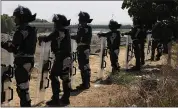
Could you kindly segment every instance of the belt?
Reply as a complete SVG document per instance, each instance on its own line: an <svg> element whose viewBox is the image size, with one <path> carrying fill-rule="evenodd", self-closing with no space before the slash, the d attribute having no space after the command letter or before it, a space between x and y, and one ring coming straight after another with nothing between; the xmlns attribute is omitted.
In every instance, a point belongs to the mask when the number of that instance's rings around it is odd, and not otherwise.
<svg viewBox="0 0 178 109"><path fill-rule="evenodd" d="M77 46L85 45L89 45L88 44L82 43L78 43Z"/></svg>
<svg viewBox="0 0 178 109"><path fill-rule="evenodd" d="M17 54L13 56L16 58L17 57L34 57L34 55L26 54Z"/></svg>

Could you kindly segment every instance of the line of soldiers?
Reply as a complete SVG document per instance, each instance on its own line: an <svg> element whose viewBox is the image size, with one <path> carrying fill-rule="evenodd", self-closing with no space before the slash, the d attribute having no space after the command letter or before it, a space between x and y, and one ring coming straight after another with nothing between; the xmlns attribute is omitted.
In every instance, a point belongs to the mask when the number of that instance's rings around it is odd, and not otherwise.
<svg viewBox="0 0 178 109"><path fill-rule="evenodd" d="M76 40L77 44L77 52L78 58L79 68L81 72L82 82L76 89L81 90L90 89L90 81L91 71L89 61L90 47L92 35L92 28L87 24L92 22L93 19L90 19L90 15L85 12L79 12L79 23L78 28L77 35L71 36L67 27L70 25L70 21L63 15L59 14L55 14L52 21L54 22L54 30L51 34L46 37L38 37L39 45L42 42L51 42L51 49L55 56L55 60L52 67L50 76L53 96L52 96L51 100L47 102L47 105L66 105L70 104L69 97L70 97L71 85L70 75L71 73L71 64L67 62L72 62L71 49L71 39ZM35 21L36 14L32 15L31 11L27 7L18 6L14 11L13 16L15 17L15 21L17 28L13 38L12 42L1 42L1 47L14 54L15 60L14 59L15 71L15 77L17 84L17 92L20 99L20 103L21 107L31 107L31 101L29 93L29 89L30 73L34 65L34 56L36 48L37 38L37 32L35 27L29 26L29 22ZM138 18L133 18L133 26L132 31L123 34L131 35L133 42L134 50L136 61L136 65L131 69L136 70L140 70L140 66L145 64L144 59L145 61L144 50L144 46L146 35L146 30L143 25L142 26ZM109 50L112 69L112 72L118 72L120 68L118 61L119 48L121 36L120 35L120 31L116 30L122 26L115 21L111 20L109 24L110 32L106 33L99 33L98 36L101 37L107 37L108 48ZM60 83L58 79L58 75L61 78L64 92L63 96L59 99L60 87ZM152 48L155 48L155 45L158 45L155 40L154 44ZM154 29L152 32L154 38ZM167 43L166 41L165 47Z"/></svg>
<svg viewBox="0 0 178 109"><path fill-rule="evenodd" d="M157 20L155 24L154 23L151 30L152 35L152 39L151 56L151 61L155 61L153 60L159 61L163 53L166 54L168 54L168 46L171 42L172 41L176 41L178 37L178 31L177 33L178 28L177 21L175 17L170 16L168 9L168 8L165 4L161 4L157 6L156 10L162 10L160 11L162 12L158 13ZM133 20L133 26L130 32L124 33L121 34L124 35L131 35L131 40L132 38L133 44L134 54L136 59L136 63L134 67L131 68L131 70L135 71L139 71L141 67L141 66L145 64L145 55L144 51L146 39L147 34L149 29L144 25L141 23L141 19L138 17L134 17ZM155 57L155 50L157 49L156 60Z"/></svg>
<svg viewBox="0 0 178 109"><path fill-rule="evenodd" d="M77 35L71 36L67 28L70 24L70 20L69 20L63 15L59 14L55 14L52 20L54 23L54 30L51 34L46 37L38 37L39 45L41 45L41 42L51 42L51 51L55 54L55 58L51 72L50 76L53 96L52 96L51 100L47 102L47 105L57 105L64 106L70 104L69 100L71 88L71 82L70 78L72 57L71 50L71 39L76 40L77 44L78 57L79 69L81 70L82 84L77 87L77 89L81 90L90 88L90 77L91 71L89 62L90 46L92 35L92 30L88 23L91 23L93 19L91 19L88 13L84 12L80 12L78 16L79 16L79 22ZM13 15L15 18L15 23L17 27L12 41L5 42L1 42L1 47L9 52L14 54L15 60L14 59L15 73L15 78L17 85L17 92L20 99L20 107L31 107L31 101L29 93L29 89L30 73L34 65L34 56L36 48L37 38L37 32L35 27L32 27L28 24L36 19L36 14L32 15L31 11L27 7L19 6L14 10ZM64 92L63 96L59 100L60 87L60 83L58 79L58 75L61 78Z"/></svg>

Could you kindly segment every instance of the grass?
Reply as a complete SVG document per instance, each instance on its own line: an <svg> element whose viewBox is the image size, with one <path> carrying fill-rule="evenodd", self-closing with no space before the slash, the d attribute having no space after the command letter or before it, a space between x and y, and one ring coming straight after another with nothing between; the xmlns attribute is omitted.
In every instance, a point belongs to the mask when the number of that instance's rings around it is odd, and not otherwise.
<svg viewBox="0 0 178 109"><path fill-rule="evenodd" d="M121 72L121 73L115 75L111 75L111 80L116 84L120 84L125 86L127 90L124 91L123 94L117 95L117 99L113 100L110 101L109 105L112 107L177 107L178 105L178 72L175 67L168 65L162 65L162 67L160 69L160 74L162 75L157 76L151 71L150 70L151 76L148 72L146 76L141 75L143 76L140 78L138 78L132 73ZM178 44L176 45L174 45L172 51L173 51L172 62L173 64L174 62L175 66L178 66L177 57L176 53L178 52Z"/></svg>
<svg viewBox="0 0 178 109"><path fill-rule="evenodd" d="M137 81L137 77L135 76L133 76L135 75L127 72L122 71L114 75L110 75L110 77L113 83L122 85L126 85L130 83L135 81L136 79Z"/></svg>

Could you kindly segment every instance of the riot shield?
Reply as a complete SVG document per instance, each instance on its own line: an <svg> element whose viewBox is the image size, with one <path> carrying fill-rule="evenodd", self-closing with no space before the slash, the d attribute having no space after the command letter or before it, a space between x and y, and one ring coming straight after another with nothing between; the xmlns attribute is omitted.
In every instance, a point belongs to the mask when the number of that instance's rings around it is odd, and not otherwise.
<svg viewBox="0 0 178 109"><path fill-rule="evenodd" d="M13 100L13 90L11 84L12 86L12 80L14 73L14 67L13 62L14 60L13 53L8 53L8 51L5 55L7 56L5 57L4 57L7 61L2 64L1 65L1 106L4 107L9 107L13 104L12 103L11 101Z"/></svg>
<svg viewBox="0 0 178 109"><path fill-rule="evenodd" d="M126 41L126 71L127 69L128 71L129 63L134 56L133 44L132 43L131 37L132 36L128 35Z"/></svg>
<svg viewBox="0 0 178 109"><path fill-rule="evenodd" d="M39 72L39 80L40 80L37 86L38 90L39 89L37 93L37 98L36 105L38 105L44 102L45 100L45 94L46 90L49 86L49 77L48 77L50 69L51 69L51 64L52 66L50 56L50 44L49 42L47 43L42 42L40 56L40 62L38 67L39 71L38 74Z"/></svg>
<svg viewBox="0 0 178 109"><path fill-rule="evenodd" d="M151 38L152 34L148 34L147 37L147 43L146 54L146 58L149 59L151 58L151 54L152 44L152 36Z"/></svg>
<svg viewBox="0 0 178 109"><path fill-rule="evenodd" d="M104 68L106 68L106 65L105 56L107 56L107 45L106 38L105 37L101 37L101 50L99 56L100 54L100 70L97 75L98 79L102 79L104 75L103 76Z"/></svg>
<svg viewBox="0 0 178 109"><path fill-rule="evenodd" d="M77 66L77 52L76 48L77 50L77 45L75 40L71 39L71 50L72 60L71 69L72 71L70 75L71 81L71 88L74 89L73 87L75 87L75 77L74 77L76 74L77 68L76 64Z"/></svg>

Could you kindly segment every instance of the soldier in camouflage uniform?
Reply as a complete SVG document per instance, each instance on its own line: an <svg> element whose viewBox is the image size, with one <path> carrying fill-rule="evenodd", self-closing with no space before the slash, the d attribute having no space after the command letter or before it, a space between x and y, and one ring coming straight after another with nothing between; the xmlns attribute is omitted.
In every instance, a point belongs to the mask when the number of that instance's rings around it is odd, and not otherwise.
<svg viewBox="0 0 178 109"><path fill-rule="evenodd" d="M143 66L145 63L144 47L146 36L146 31L144 27L142 26L144 25L141 25L140 19L135 17L133 20L133 26L131 31L126 33L123 33L124 36L124 34L127 35L131 35L131 40L132 38L133 44L134 53L136 60L136 65L130 69L134 71L139 71L142 64Z"/></svg>
<svg viewBox="0 0 178 109"><path fill-rule="evenodd" d="M90 48L91 41L92 35L92 30L91 26L88 25L88 23L91 23L93 19L90 19L90 15L86 12L80 12L79 15L79 24L78 28L77 35L70 37L75 40L76 40L77 44L77 48L78 56L77 56L78 58L79 68L81 72L82 81L82 85L81 83L77 88L77 89L82 90L91 88L90 87L90 79L91 71L89 62Z"/></svg>
<svg viewBox="0 0 178 109"><path fill-rule="evenodd" d="M20 99L20 106L23 107L31 107L31 101L29 92L29 88L30 72L34 65L34 56L36 48L37 37L37 33L35 27L32 27L28 25L28 23L34 21L36 18L36 14L32 15L31 11L27 8L22 6L19 6L14 10L13 15L15 17L15 21L17 28L13 37L13 38L12 42L1 42L1 47L5 49L9 52L13 53L15 58L14 62L15 68L15 75L17 90L16 90L18 95Z"/></svg>
<svg viewBox="0 0 178 109"><path fill-rule="evenodd" d="M52 89L53 96L52 96L51 100L46 103L48 105L59 105L61 106L70 104L69 97L70 97L71 83L70 77L71 69L71 61L72 63L71 56L71 44L69 31L66 27L70 25L70 20L66 20L68 19L63 15L57 14L55 14L52 21L54 22L54 30L50 35L46 37L42 36L38 38L40 44L42 41L47 42L51 41L51 49L52 51L55 55L55 59L52 67L50 76ZM63 89L64 93L61 99L59 99L60 87L60 83L58 77L58 76L61 78L62 82Z"/></svg>
<svg viewBox="0 0 178 109"><path fill-rule="evenodd" d="M112 20L111 20L109 24L109 29L112 31L105 33L98 33L98 36L101 37L107 37L107 42L109 51L111 64L112 68L112 73L114 73L118 71L120 71L120 67L118 62L118 58L120 45L121 36L120 35L120 31L116 30L119 29L121 26L121 24L118 24L116 21Z"/></svg>

